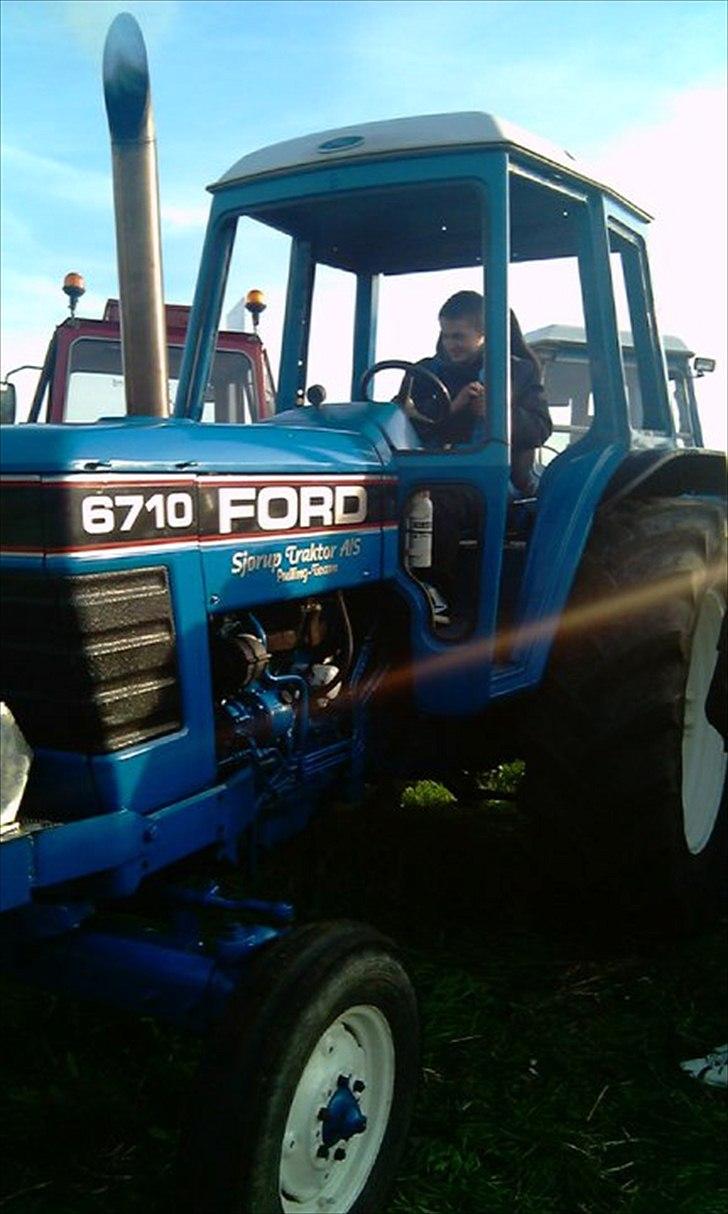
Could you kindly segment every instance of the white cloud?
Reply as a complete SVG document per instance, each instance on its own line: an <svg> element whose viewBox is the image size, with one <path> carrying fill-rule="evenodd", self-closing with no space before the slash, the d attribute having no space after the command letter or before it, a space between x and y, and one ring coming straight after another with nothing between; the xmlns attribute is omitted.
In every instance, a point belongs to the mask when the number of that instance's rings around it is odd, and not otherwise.
<svg viewBox="0 0 728 1214"><path fill-rule="evenodd" d="M42 188L44 196L71 203L75 206L111 214L113 206L112 174L92 169L80 169L68 163L35 153L13 145L5 145L2 149L3 170L9 174L19 172L30 186L35 180ZM164 196L174 195L173 191L164 191L160 186L160 209L165 235L174 235L203 230L207 222L208 208L205 203L189 203L183 200L166 201ZM21 225L27 237L32 232L27 222L15 219L15 223Z"/></svg>
<svg viewBox="0 0 728 1214"><path fill-rule="evenodd" d="M178 205L161 202L161 221L163 228L163 234L168 232L177 233L186 233L203 230L207 223L209 209L207 205Z"/></svg>

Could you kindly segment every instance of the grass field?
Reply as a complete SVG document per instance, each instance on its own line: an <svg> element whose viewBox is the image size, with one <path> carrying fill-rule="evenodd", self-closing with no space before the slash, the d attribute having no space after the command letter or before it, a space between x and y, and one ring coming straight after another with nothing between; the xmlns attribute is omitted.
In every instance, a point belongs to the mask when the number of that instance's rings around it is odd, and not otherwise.
<svg viewBox="0 0 728 1214"><path fill-rule="evenodd" d="M591 943L579 930L579 906L545 906L527 865L522 822L508 803L443 804L425 791L401 807L398 792L372 801L360 810L335 809L264 865L257 882L268 894L295 895L304 918L341 916L371 920L397 940L418 990L425 1033L422 1082L411 1140L388 1214L719 1214L728 1212L723 1150L726 1140L726 1098L681 1074L679 1060L701 1055L726 1039L725 924L694 940L670 945L639 937L613 945ZM173 1166L177 1125L199 1047L162 1026L6 986L3 993L0 1211L4 1214L116 1214L154 1210L162 1201Z"/></svg>

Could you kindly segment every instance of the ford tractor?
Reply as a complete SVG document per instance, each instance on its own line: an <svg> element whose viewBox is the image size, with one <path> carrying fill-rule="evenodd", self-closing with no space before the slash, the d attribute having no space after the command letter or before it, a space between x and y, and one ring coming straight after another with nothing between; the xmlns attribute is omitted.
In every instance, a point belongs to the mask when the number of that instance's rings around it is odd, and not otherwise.
<svg viewBox="0 0 728 1214"><path fill-rule="evenodd" d="M323 131L243 154L216 182L172 414L168 406L167 344L160 282L152 120L144 45L134 19L121 14L106 39L104 70L114 169L126 415L91 423L6 426L2 436L3 545L2 562L3 837L0 849L4 968L16 979L169 1019L210 1035L181 1152L180 1207L212 1214L382 1214L405 1139L418 1076L417 1015L410 983L390 943L352 921L293 926L290 905L242 896L201 879L208 859L235 863L300 831L328 798L358 797L365 781L478 770L505 754L526 758L523 798L542 856L559 880L608 907L695 924L718 905L727 828L718 649L725 612L725 458L678 435L659 336L645 241L648 216L557 147L482 112L406 118ZM509 366L516 289L526 268L546 271L572 266L584 315L585 411L525 494L514 479ZM206 416L205 406L230 260L262 228L289 242L290 266L275 414L257 422ZM467 442L440 441L451 403L446 386L404 352L377 343L388 294L440 274L478 285L483 301L485 408ZM335 271L351 281L350 389L331 401L307 377L316 289ZM445 488L465 503L452 594L442 602L432 541ZM632 345L626 357L615 302L617 285L626 302ZM412 403L423 378L436 406L426 418ZM332 368L345 344L339 328L328 349ZM395 327L404 345L406 308L398 307Z"/></svg>

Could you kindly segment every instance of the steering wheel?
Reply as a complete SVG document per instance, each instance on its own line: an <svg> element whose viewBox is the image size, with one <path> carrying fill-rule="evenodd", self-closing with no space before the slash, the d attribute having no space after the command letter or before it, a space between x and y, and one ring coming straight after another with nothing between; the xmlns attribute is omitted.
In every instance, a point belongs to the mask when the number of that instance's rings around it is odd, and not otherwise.
<svg viewBox="0 0 728 1214"><path fill-rule="evenodd" d="M448 389L432 371L411 361L394 359L377 362L368 368L361 377L360 386L360 393L363 399L367 399L367 389L372 379L378 372L391 369L400 370L405 373L405 380L396 399L410 419L430 425L440 425L450 416L452 401ZM410 395L412 380L418 376L426 381L433 390L436 407L436 414L434 418L428 417L418 411Z"/></svg>

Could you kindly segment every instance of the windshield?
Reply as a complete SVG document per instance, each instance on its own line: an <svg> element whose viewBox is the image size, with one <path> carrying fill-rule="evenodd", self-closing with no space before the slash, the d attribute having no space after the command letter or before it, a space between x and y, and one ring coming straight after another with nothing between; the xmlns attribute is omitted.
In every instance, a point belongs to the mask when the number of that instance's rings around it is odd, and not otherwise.
<svg viewBox="0 0 728 1214"><path fill-rule="evenodd" d="M91 338L85 337L74 342L70 349L65 421L72 423L94 422L101 418L126 415L121 345L118 339ZM250 423L257 417L255 382L252 363L243 352L219 349L215 352L210 379L207 385L202 421L210 422ZM174 405L182 353L182 346L169 346L169 391L170 407Z"/></svg>

